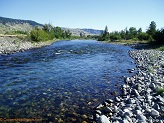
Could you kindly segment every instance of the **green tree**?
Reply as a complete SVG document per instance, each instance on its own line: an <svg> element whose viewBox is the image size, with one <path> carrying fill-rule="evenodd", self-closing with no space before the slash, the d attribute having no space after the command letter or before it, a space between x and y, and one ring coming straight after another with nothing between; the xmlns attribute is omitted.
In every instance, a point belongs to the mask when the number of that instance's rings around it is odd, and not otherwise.
<svg viewBox="0 0 164 123"><path fill-rule="evenodd" d="M53 31L53 26L50 24L46 24L44 25L43 26L43 30L47 32L48 33L52 31Z"/></svg>
<svg viewBox="0 0 164 123"><path fill-rule="evenodd" d="M137 32L137 34L143 33L142 32L142 28L139 28Z"/></svg>
<svg viewBox="0 0 164 123"><path fill-rule="evenodd" d="M110 36L110 40L113 41L120 40L121 38L121 33L116 31L114 32L113 32L109 34Z"/></svg>
<svg viewBox="0 0 164 123"><path fill-rule="evenodd" d="M30 36L31 40L36 41L44 41L49 40L49 34L45 32L45 31L37 27L36 27L30 32Z"/></svg>
<svg viewBox="0 0 164 123"><path fill-rule="evenodd" d="M137 33L137 31L135 27L130 27L129 30L128 38L130 39L134 39L136 37Z"/></svg>
<svg viewBox="0 0 164 123"><path fill-rule="evenodd" d="M62 38L66 38L70 39L72 34L70 31L71 30L67 30L66 32L65 30L62 36Z"/></svg>
<svg viewBox="0 0 164 123"><path fill-rule="evenodd" d="M104 32L103 30L102 35L101 33L98 39L100 41L108 41L110 37L109 36L108 27L106 25Z"/></svg>
<svg viewBox="0 0 164 123"><path fill-rule="evenodd" d="M126 33L123 29L122 31L121 29L120 34L121 39L127 40L126 39Z"/></svg>
<svg viewBox="0 0 164 123"><path fill-rule="evenodd" d="M155 35L157 30L156 29L156 24L153 20L150 24L148 29L147 32L151 37L152 38L154 38Z"/></svg>
<svg viewBox="0 0 164 123"><path fill-rule="evenodd" d="M138 40L142 41L143 40L149 40L150 39L150 35L145 32L141 32L137 34L137 36Z"/></svg>
<svg viewBox="0 0 164 123"><path fill-rule="evenodd" d="M58 39L63 37L63 35L64 31L59 27L54 27L53 29L54 33L54 37Z"/></svg>

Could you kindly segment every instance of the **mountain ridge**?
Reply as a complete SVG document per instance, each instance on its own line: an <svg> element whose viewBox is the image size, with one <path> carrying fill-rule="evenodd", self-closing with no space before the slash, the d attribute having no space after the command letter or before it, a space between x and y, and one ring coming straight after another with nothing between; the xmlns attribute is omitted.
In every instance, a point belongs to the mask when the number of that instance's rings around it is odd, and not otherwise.
<svg viewBox="0 0 164 123"><path fill-rule="evenodd" d="M4 25L8 23L15 24L20 24L21 22L21 24L25 23L29 23L30 25L34 27L35 26L42 26L44 25L31 20L27 20L17 19L2 17L0 15L0 23L4 24Z"/></svg>
<svg viewBox="0 0 164 123"><path fill-rule="evenodd" d="M32 30L32 28L34 28L36 26L42 27L44 25L31 20L15 19L11 18L3 17L0 16L0 34L3 33L1 34L8 32L16 31L18 30L22 31L26 31L28 32ZM81 28L71 28L61 27L62 29L66 31L67 30L68 30L73 34L71 35L79 36L80 34L81 33L87 35L85 36L90 35L100 35L102 32L102 30L93 29L85 28L79 29Z"/></svg>

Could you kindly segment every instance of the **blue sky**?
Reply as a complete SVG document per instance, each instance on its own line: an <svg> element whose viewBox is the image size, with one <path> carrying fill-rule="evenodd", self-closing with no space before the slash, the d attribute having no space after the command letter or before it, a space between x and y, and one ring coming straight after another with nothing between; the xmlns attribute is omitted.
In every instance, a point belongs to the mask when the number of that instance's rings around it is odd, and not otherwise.
<svg viewBox="0 0 164 123"><path fill-rule="evenodd" d="M53 24L55 26L74 28L87 28L100 29L104 29L107 24L109 32L116 30L119 31L126 28L133 27L139 28L140 27L145 31L148 27L151 21L155 21L158 29L164 27L164 0L0 0L0 16L18 19L33 20L42 24L49 23Z"/></svg>

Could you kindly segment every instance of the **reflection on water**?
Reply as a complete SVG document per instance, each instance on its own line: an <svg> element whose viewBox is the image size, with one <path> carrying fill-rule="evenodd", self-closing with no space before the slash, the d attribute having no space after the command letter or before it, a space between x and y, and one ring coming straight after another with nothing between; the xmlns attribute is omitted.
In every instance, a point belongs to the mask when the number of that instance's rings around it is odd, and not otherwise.
<svg viewBox="0 0 164 123"><path fill-rule="evenodd" d="M124 46L108 44L91 40L84 41L82 40L75 40L71 41L60 41L46 47L27 51L26 52L9 55L4 55L0 56L0 117L7 118L42 118L45 120L56 122L78 122L87 121L87 117L92 113L92 109L97 105L107 98L112 98L111 92L115 91L119 94L119 89L123 81L122 76L129 76L127 69L130 68L135 68L134 64L131 63L132 59L128 55L128 51L132 48Z"/></svg>

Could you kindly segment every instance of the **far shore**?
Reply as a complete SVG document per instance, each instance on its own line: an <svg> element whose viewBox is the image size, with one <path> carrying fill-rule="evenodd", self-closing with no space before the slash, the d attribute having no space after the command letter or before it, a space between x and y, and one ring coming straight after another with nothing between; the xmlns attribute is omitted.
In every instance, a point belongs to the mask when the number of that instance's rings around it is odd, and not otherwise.
<svg viewBox="0 0 164 123"><path fill-rule="evenodd" d="M42 41L38 42L28 41L25 39L26 35L8 35L0 34L0 54L11 54L19 52L23 52L23 51L35 48L43 47L49 45L50 45L55 42L58 41L59 41L59 39L55 39L46 41ZM149 42L147 41L140 41L124 40L120 40L122 41L117 41L109 42L107 43L113 44L124 45L129 46L135 49L157 49L157 47L153 46L155 47L150 46Z"/></svg>

